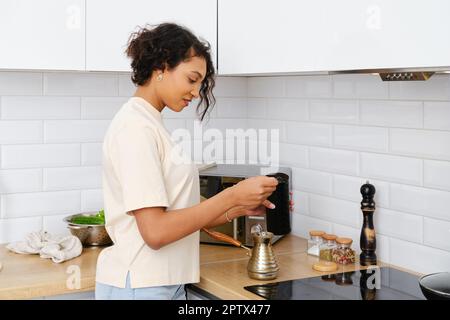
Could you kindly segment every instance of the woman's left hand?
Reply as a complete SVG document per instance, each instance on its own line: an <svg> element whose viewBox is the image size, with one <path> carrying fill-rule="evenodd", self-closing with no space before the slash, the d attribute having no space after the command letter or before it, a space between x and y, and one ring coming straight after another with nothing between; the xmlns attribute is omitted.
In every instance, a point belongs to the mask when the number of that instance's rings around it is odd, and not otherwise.
<svg viewBox="0 0 450 320"><path fill-rule="evenodd" d="M292 199L293 197L293 193L291 192L289 192L290 196L289 204L290 210L291 214L292 213L294 209L294 203Z"/></svg>
<svg viewBox="0 0 450 320"><path fill-rule="evenodd" d="M238 216L261 216L265 214L266 212L266 208L273 209L275 205L270 202L271 201L265 200L263 204L257 207L248 207L242 206L236 207L231 210L231 214L232 212ZM293 212L294 207L294 203L293 200L289 200L289 208L290 212ZM292 192L290 192L291 197L292 196Z"/></svg>
<svg viewBox="0 0 450 320"><path fill-rule="evenodd" d="M266 206L262 205L259 206L255 208L243 208L241 212L241 215L246 216L261 216L265 214L266 212Z"/></svg>

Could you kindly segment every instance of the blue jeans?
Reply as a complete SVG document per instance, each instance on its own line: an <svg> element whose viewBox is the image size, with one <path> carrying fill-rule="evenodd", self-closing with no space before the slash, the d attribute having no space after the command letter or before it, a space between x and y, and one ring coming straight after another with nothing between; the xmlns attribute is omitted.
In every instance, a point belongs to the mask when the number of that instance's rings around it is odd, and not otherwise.
<svg viewBox="0 0 450 320"><path fill-rule="evenodd" d="M186 300L187 297L184 285L174 285L166 286L148 287L132 289L130 283L130 278L128 273L126 281L126 288L121 288L96 282L95 293L95 299L98 300Z"/></svg>

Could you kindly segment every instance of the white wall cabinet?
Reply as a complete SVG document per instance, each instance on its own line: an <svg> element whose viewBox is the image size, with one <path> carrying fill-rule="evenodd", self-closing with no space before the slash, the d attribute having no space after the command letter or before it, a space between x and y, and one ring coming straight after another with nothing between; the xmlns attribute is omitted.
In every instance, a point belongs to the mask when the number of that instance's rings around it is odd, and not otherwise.
<svg viewBox="0 0 450 320"><path fill-rule="evenodd" d="M87 21L86 25L87 31L87 49L86 54L87 60L86 69L92 71L130 71L130 61L124 53L130 34L135 31L137 26L143 26L147 24L157 24L161 22L175 22L183 25L192 30L195 34L204 38L211 43L214 62L216 61L217 13L217 0L193 0L189 1L177 0L126 0L113 1L107 0L87 0Z"/></svg>
<svg viewBox="0 0 450 320"><path fill-rule="evenodd" d="M0 69L41 69L64 70L85 70L85 0L0 0L0 39L1 43L0 56Z"/></svg>
<svg viewBox="0 0 450 320"><path fill-rule="evenodd" d="M233 75L331 71L380 68L431 67L450 66L450 1L446 0L344 0L340 1L330 0L301 1L295 0L218 0L218 61L219 73L225 75Z"/></svg>
<svg viewBox="0 0 450 320"><path fill-rule="evenodd" d="M214 62L218 54L218 70L220 75L239 75L280 74L392 68L431 68L442 67L450 69L450 0L344 0L340 1L330 0L301 1L293 0L194 0L190 1L176 0L159 1L155 0L0 0L0 69L47 70L130 71L130 62L124 54L129 36L139 26L169 21L183 24L211 43Z"/></svg>

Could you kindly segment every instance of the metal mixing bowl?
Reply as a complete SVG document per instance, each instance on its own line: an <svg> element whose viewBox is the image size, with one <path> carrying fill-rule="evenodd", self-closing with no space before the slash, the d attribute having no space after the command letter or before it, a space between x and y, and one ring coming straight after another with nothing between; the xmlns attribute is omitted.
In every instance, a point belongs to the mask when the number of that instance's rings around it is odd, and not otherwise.
<svg viewBox="0 0 450 320"><path fill-rule="evenodd" d="M106 230L105 225L83 224L77 224L71 222L73 218L81 216L95 216L98 212L94 212L90 213L85 213L72 215L64 218L63 221L66 222L71 234L79 238L82 244L86 246L101 246L108 245L112 244L112 241L108 234Z"/></svg>

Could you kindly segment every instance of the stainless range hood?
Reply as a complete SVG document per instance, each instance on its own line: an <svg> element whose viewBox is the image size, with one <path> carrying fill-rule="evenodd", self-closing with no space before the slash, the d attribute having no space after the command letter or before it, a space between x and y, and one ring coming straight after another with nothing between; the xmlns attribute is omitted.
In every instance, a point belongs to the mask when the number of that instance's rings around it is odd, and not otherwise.
<svg viewBox="0 0 450 320"><path fill-rule="evenodd" d="M435 67L431 68L403 68L381 69L350 70L338 71L334 71L328 73L330 74L378 74L383 81L424 81L429 79L432 75L440 73L450 73L450 67Z"/></svg>
<svg viewBox="0 0 450 320"><path fill-rule="evenodd" d="M422 81L427 80L435 73L433 72L389 72L385 73L379 73L380 76L383 81Z"/></svg>
<svg viewBox="0 0 450 320"><path fill-rule="evenodd" d="M422 67L400 68L357 69L341 70L316 71L290 72L279 72L257 73L245 73L239 74L240 76L253 77L262 77L285 76L319 76L334 75L357 74L370 74L379 76L382 81L425 81L434 75L443 74L450 74L450 66L444 67ZM221 76L236 76L236 74L221 74Z"/></svg>

